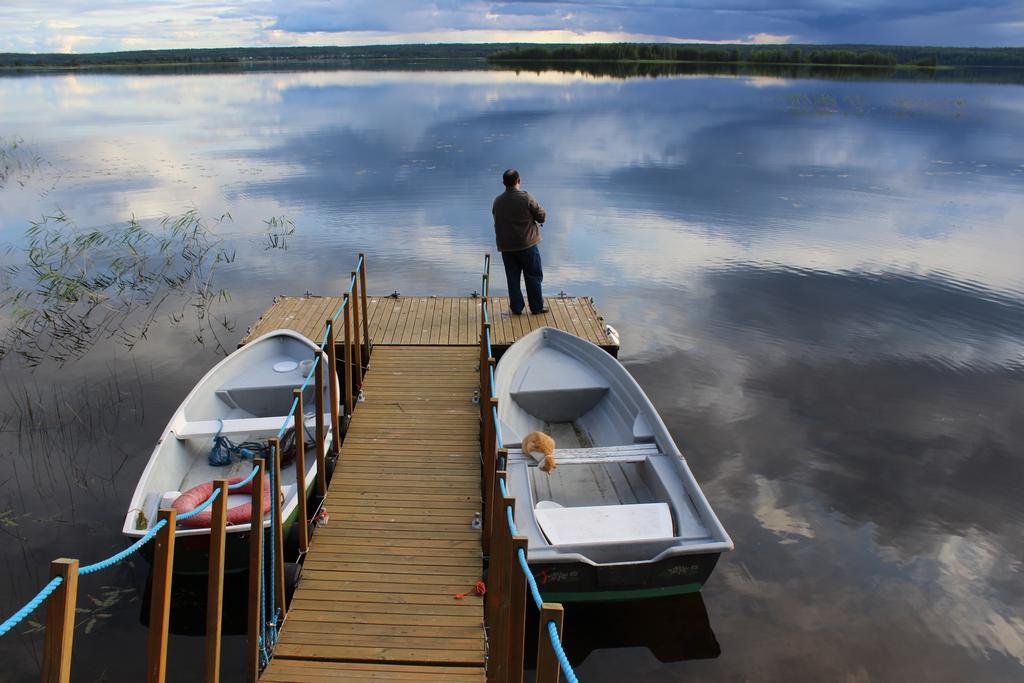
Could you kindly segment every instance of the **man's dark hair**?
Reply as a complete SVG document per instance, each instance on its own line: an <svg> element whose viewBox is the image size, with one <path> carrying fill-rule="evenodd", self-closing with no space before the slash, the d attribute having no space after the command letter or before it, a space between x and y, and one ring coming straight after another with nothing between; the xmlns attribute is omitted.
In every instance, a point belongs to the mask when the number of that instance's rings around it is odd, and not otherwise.
<svg viewBox="0 0 1024 683"><path fill-rule="evenodd" d="M506 188L513 188L520 179L520 176L517 170L510 168L504 172L502 177L503 183Z"/></svg>

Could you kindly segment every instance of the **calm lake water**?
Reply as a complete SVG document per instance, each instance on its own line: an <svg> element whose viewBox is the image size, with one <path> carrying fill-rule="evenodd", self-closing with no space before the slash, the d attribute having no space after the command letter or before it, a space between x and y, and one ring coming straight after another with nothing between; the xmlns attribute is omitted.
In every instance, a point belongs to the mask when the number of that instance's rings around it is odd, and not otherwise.
<svg viewBox="0 0 1024 683"><path fill-rule="evenodd" d="M470 70L28 75L0 78L0 241L11 248L2 255L5 299L21 290L61 328L38 316L19 323L25 335L6 335L0 396L0 618L14 611L47 581L49 560L65 555L92 562L120 548L123 511L158 434L186 392L279 294L339 292L360 251L366 251L371 292L459 295L477 289L484 251L493 250L489 208L504 169L514 165L549 213L542 246L548 293L591 295L622 337L622 358L658 407L737 548L721 560L702 596L641 605L569 610L565 641L582 681L1005 680L1024 679L1024 418L1024 89L1020 85L709 76L619 79L567 74ZM61 318L25 268L32 221L44 238L94 230L122 235L129 218L158 233L158 220L192 210L210 231L179 249L205 252L177 292L150 283L104 302L107 328L91 329ZM146 563L136 559L82 580L74 680L139 680L144 668ZM41 642L26 623L0 641L1 680L35 680ZM194 681L203 649L198 636L173 636L171 679ZM238 674L242 638L228 638L225 671ZM104 272L118 248L107 244L89 264L89 273ZM184 612L202 610L199 593L180 597ZM0 326L13 326L11 306L0 311Z"/></svg>

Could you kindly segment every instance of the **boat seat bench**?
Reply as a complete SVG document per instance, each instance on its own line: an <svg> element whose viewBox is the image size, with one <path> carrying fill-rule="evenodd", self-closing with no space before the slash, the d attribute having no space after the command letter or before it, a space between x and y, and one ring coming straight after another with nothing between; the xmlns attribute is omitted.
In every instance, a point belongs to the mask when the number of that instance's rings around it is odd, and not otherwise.
<svg viewBox="0 0 1024 683"><path fill-rule="evenodd" d="M613 460L617 462L641 462L652 456L662 454L655 442L591 448L555 449L554 454L556 461L560 464L590 464L608 462ZM508 448L510 462L517 459L534 459L529 454L525 454L521 448Z"/></svg>
<svg viewBox="0 0 1024 683"><path fill-rule="evenodd" d="M270 417L215 420L187 421L179 427L172 430L178 439L203 438L212 437L218 435L249 434L253 435L264 434L276 434L285 423L290 430L294 424L294 420L292 416L274 416Z"/></svg>

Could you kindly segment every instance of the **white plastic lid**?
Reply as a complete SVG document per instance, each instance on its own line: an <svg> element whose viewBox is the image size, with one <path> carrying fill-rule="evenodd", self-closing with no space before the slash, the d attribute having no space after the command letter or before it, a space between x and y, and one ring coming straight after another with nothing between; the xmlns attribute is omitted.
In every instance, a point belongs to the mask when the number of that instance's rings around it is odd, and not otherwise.
<svg viewBox="0 0 1024 683"><path fill-rule="evenodd" d="M273 366L273 371L280 373L284 373L291 372L298 368L298 363L294 361L281 361L277 363Z"/></svg>

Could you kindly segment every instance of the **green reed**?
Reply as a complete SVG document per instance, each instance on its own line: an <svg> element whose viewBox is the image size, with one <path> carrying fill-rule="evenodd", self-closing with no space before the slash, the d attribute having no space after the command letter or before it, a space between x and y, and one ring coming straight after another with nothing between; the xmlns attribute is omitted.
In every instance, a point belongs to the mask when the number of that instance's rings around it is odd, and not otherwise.
<svg viewBox="0 0 1024 683"><path fill-rule="evenodd" d="M107 229L79 229L60 209L31 223L24 247L7 249L9 254L19 252L20 259L3 270L0 308L0 360L13 353L33 368L47 359L62 363L82 356L99 341L112 338L131 349L144 338L158 316L164 314L173 325L190 318L196 321L195 341L205 344L208 335L219 349L226 351L217 332L234 329L232 321L214 314L214 306L231 298L227 290L213 286L218 265L234 261L235 253L226 249L215 228L232 217L228 213L210 221L194 210L162 219L150 230L133 216L127 223Z"/></svg>

